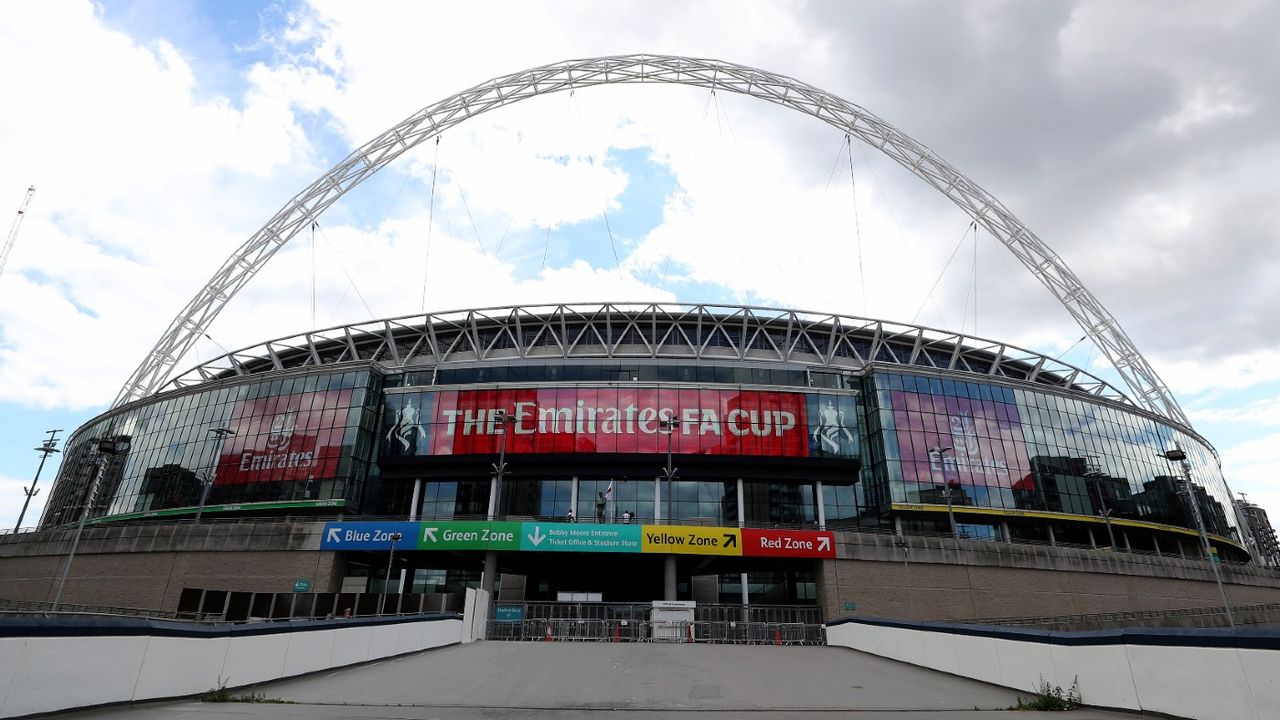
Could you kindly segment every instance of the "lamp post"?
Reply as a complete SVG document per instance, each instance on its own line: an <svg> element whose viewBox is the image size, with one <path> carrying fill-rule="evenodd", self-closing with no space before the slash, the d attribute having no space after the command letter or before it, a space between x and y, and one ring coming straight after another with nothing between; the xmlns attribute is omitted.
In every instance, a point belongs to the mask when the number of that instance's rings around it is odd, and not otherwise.
<svg viewBox="0 0 1280 720"><path fill-rule="evenodd" d="M1200 537L1203 551L1210 563L1221 598L1227 619L1230 627L1234 629L1235 625L1230 604L1225 589L1218 564L1213 558L1207 532L1198 503L1194 495L1189 463L1186 454L1176 443L1174 449L1164 452L1160 456L1169 461L1178 463L1181 470L1181 477L1186 500L1190 504Z"/></svg>
<svg viewBox="0 0 1280 720"><path fill-rule="evenodd" d="M953 488L946 478L945 473L945 467L943 467L943 482L944 484L943 495L946 501L949 521L950 531L953 539L958 539L957 527L954 515L952 497ZM943 466L945 453L952 451L953 447L936 446L928 449L928 451L931 457L936 456L939 466Z"/></svg>
<svg viewBox="0 0 1280 720"><path fill-rule="evenodd" d="M677 421L673 418L659 419L658 429L667 436L666 463L664 470L664 476L667 484L666 513L665 520L667 524L672 524L674 482L678 471L673 466L673 436L678 425Z"/></svg>
<svg viewBox="0 0 1280 720"><path fill-rule="evenodd" d="M86 493L84 503L73 542L63 568L56 593L49 612L57 612L68 574L82 535L88 514L99 489L109 461L108 457L128 453L130 441L128 437L108 437L98 440L98 466L93 479Z"/></svg>
<svg viewBox="0 0 1280 720"><path fill-rule="evenodd" d="M206 464L205 477L201 484L201 491L196 515L194 521L198 523L201 519L209 491L216 478L216 466L212 457ZM223 441L227 436L234 436L237 432L229 427L221 426L209 428L208 433Z"/></svg>
<svg viewBox="0 0 1280 720"><path fill-rule="evenodd" d="M1098 496L1100 507L1100 513L1104 520L1108 533L1111 548L1116 549L1116 544L1111 519L1111 510L1107 505L1100 486L1099 479L1103 477L1107 477L1106 473L1101 470L1097 467L1091 465L1086 471L1083 476L1093 481L1095 492Z"/></svg>
<svg viewBox="0 0 1280 720"><path fill-rule="evenodd" d="M39 491L36 486L44 464L50 454L60 452L56 447L57 443L56 435L61 429L46 431L50 437L42 442L41 446L33 449L42 454L36 473L31 486L23 488L26 497L14 528L15 534L19 530L31 500Z"/></svg>
<svg viewBox="0 0 1280 720"><path fill-rule="evenodd" d="M497 463L492 465L495 478L491 494L490 510L488 516L488 520L494 520L501 511L501 502L503 494L503 481L506 467L505 458L507 439L507 425L514 423L514 416L507 414L502 408L492 412L492 421L497 424L494 430L500 435L499 442L499 459Z"/></svg>
<svg viewBox="0 0 1280 720"><path fill-rule="evenodd" d="M393 532L388 535L391 541L386 576L386 581L383 592L380 599L379 615L383 615L385 611L385 601L391 587L390 583L396 543L404 536L399 532Z"/></svg>

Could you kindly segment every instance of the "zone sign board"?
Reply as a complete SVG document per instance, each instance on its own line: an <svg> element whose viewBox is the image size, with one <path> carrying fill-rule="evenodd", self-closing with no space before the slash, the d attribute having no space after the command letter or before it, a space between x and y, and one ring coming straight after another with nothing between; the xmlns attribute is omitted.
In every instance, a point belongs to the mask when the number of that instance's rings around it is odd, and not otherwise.
<svg viewBox="0 0 1280 720"><path fill-rule="evenodd" d="M798 530L761 530L703 526L494 521L439 521L402 522L357 521L326 523L321 537L320 550L389 550L394 546L396 550L565 552L673 554L758 557L836 558L834 536L831 532Z"/></svg>
<svg viewBox="0 0 1280 720"><path fill-rule="evenodd" d="M834 538L832 532L820 531L790 530L766 530L742 529L741 534L744 555L752 556L810 558L823 558L832 559L836 558Z"/></svg>

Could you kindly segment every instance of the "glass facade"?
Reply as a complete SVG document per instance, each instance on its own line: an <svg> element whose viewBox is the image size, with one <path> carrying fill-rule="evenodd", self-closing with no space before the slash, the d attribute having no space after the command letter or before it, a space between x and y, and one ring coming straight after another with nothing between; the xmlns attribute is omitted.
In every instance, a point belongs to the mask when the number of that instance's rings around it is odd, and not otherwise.
<svg viewBox="0 0 1280 720"><path fill-rule="evenodd" d="M1186 452L1195 489L1193 493L1209 532L1239 541L1230 495L1215 458L1200 441L1151 418L1081 398L955 379L895 373L876 373L869 379L867 424L872 446L883 448L883 456L873 458L872 476L896 503L944 503L943 492L951 487L953 504L1015 510L1037 510L1100 516L1105 509L1115 517L1195 528L1190 507L1178 490L1181 467L1160 456L1176 444Z"/></svg>
<svg viewBox="0 0 1280 720"><path fill-rule="evenodd" d="M895 517L920 528L938 520L905 506L937 506L949 495L960 512L960 530L969 537L999 539L1001 517L964 516L964 508L1049 512L1195 527L1186 496L1179 492L1181 467L1159 456L1176 445L1186 451L1194 484L1192 495L1211 533L1239 541L1235 514L1215 457L1202 440L1140 412L1107 402L1025 383L970 382L976 375L886 372L878 365L859 374L826 368L764 367L717 362L509 362L500 366L446 367L385 375L370 366L264 375L163 395L109 413L80 429L71 440L41 523L73 523L88 502L91 518L191 514L205 492L209 511L254 511L253 503L335 506L372 515L483 519L488 513L492 463L504 452L509 466L497 512L501 516L558 519L573 509L579 521L620 521L626 512L640 523L666 517L683 523L787 527L862 527L893 524ZM98 439L128 437L130 450L117 456L99 456ZM660 477L668 447L680 470L671 496ZM1080 525L1058 528L1058 541L1086 542ZM1043 522L1021 518L1016 531L1040 538ZM89 496L101 468L99 490Z"/></svg>
<svg viewBox="0 0 1280 720"><path fill-rule="evenodd" d="M198 506L207 486L206 506L263 502L334 501L338 504L357 501L368 472L373 449L376 407L381 395L377 377L365 370L301 375L182 394L136 405L80 429L67 447L64 461L41 523L59 524L77 521L87 500L91 502L90 517L127 516ZM129 439L128 452L107 457L95 497L87 499L98 471L98 439L113 437Z"/></svg>

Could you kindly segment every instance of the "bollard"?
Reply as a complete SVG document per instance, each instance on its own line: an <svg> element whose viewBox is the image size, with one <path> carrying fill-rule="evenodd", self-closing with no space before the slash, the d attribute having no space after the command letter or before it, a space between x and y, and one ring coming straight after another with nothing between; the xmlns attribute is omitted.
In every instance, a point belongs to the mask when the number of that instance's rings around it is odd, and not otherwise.
<svg viewBox="0 0 1280 720"><path fill-rule="evenodd" d="M780 627L776 627L774 637L774 645L778 646L782 645L782 640L781 636Z"/></svg>
<svg viewBox="0 0 1280 720"><path fill-rule="evenodd" d="M688 626L688 643L695 643L694 634L694 628L692 622Z"/></svg>

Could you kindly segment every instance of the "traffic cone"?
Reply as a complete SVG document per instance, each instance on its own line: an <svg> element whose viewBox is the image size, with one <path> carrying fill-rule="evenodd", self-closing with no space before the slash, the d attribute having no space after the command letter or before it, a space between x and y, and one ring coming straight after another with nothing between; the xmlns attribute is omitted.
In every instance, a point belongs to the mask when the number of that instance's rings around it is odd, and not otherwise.
<svg viewBox="0 0 1280 720"><path fill-rule="evenodd" d="M774 637L774 645L778 646L782 645L781 633L780 632L780 627L776 627Z"/></svg>
<svg viewBox="0 0 1280 720"><path fill-rule="evenodd" d="M620 624L615 624L615 629L612 642L620 642Z"/></svg>
<svg viewBox="0 0 1280 720"><path fill-rule="evenodd" d="M694 632L694 628L692 624L688 624L688 643L695 643Z"/></svg>
<svg viewBox="0 0 1280 720"><path fill-rule="evenodd" d="M550 623L548 623L546 627L546 634L544 640L546 642L552 642L553 638L552 631Z"/></svg>

